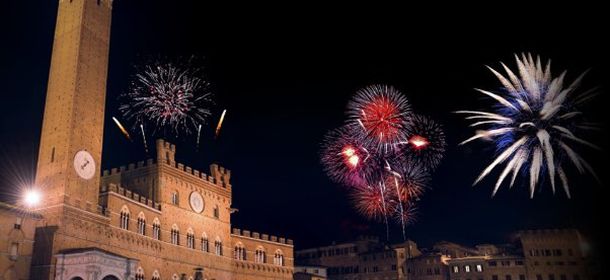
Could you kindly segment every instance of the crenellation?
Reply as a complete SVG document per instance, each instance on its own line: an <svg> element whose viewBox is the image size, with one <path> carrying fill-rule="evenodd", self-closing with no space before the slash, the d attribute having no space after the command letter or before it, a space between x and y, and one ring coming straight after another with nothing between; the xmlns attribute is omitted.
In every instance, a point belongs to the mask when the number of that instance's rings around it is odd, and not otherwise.
<svg viewBox="0 0 610 280"><path fill-rule="evenodd" d="M256 232L252 232L252 238L260 239L260 233Z"/></svg>
<svg viewBox="0 0 610 280"><path fill-rule="evenodd" d="M138 161L137 163L137 167L140 168L144 167L145 166L145 162L143 161Z"/></svg>
<svg viewBox="0 0 610 280"><path fill-rule="evenodd" d="M269 235L267 234L262 234L261 239L265 240L269 240Z"/></svg>
<svg viewBox="0 0 610 280"><path fill-rule="evenodd" d="M106 176L110 175L110 174L109 170L103 170L102 175L102 176Z"/></svg>
<svg viewBox="0 0 610 280"><path fill-rule="evenodd" d="M180 163L177 163L177 168L182 171L184 171L184 164Z"/></svg>
<svg viewBox="0 0 610 280"><path fill-rule="evenodd" d="M233 228L232 230L233 234L237 235L241 235L241 230L237 228Z"/></svg>
<svg viewBox="0 0 610 280"><path fill-rule="evenodd" d="M279 237L278 240L279 243L286 243L286 242L285 238L281 237Z"/></svg>
<svg viewBox="0 0 610 280"><path fill-rule="evenodd" d="M291 239L286 239L286 244L290 245L294 245L294 241Z"/></svg>
<svg viewBox="0 0 610 280"><path fill-rule="evenodd" d="M249 237L251 237L251 232L248 230L242 230L242 234L243 232L242 236Z"/></svg>
<svg viewBox="0 0 610 280"><path fill-rule="evenodd" d="M273 235L270 236L270 241L274 242L278 242L278 237Z"/></svg>
<svg viewBox="0 0 610 280"><path fill-rule="evenodd" d="M192 175L193 173L191 172L193 172L191 167L187 166L186 165L185 170L186 172Z"/></svg>
<svg viewBox="0 0 610 280"><path fill-rule="evenodd" d="M126 166L122 165L123 166L120 166L119 170L121 171L119 172L124 172L126 170Z"/></svg>
<svg viewBox="0 0 610 280"><path fill-rule="evenodd" d="M111 175L119 174L118 173L118 169L116 168L111 168Z"/></svg>
<svg viewBox="0 0 610 280"><path fill-rule="evenodd" d="M134 163L130 163L129 165L128 163L128 169L126 170L134 170L136 165Z"/></svg>
<svg viewBox="0 0 610 280"><path fill-rule="evenodd" d="M148 166L152 166L154 164L154 160L152 159L147 159L146 164Z"/></svg>

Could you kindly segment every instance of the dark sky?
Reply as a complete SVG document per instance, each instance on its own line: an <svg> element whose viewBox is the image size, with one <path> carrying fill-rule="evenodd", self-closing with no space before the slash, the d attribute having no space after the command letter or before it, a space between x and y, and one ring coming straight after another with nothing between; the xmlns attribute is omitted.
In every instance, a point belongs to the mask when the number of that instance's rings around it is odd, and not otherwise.
<svg viewBox="0 0 610 280"><path fill-rule="evenodd" d="M294 238L298 249L352 238L360 234L386 235L383 225L360 218L351 207L344 190L328 180L319 163L319 145L325 132L342 124L347 101L358 88L374 83L392 84L406 94L416 111L433 117L445 126L448 142L445 160L434 175L431 188L419 203L418 222L408 228L408 237L425 245L443 239L468 243L504 241L512 231L530 228L577 227L590 236L602 235L596 227L601 220L604 188L586 176L570 175L573 197L570 201L560 190L554 197L547 185L530 200L526 186L520 184L510 191L503 187L495 198L491 198L493 177L474 188L470 185L494 153L487 144L474 144L460 147L456 144L473 133L465 121L450 112L461 109L482 109L491 102L474 91L474 87L493 89L498 83L483 65L499 66L500 59L513 66L513 53L532 52L553 59L554 74L567 67L570 81L583 70L592 69L585 81L585 87L601 86L605 96L608 91L608 54L607 31L600 17L578 9L553 13L539 11L499 14L496 9L488 13L442 15L436 12L427 17L414 10L355 14L345 19L330 11L324 13L308 8L304 16L292 10L281 15L252 13L247 15L195 5L193 1L152 1L116 0L113 12L103 157L103 168L115 167L147 158L140 142L129 143L112 123L111 116L119 116L117 97L126 90L134 65L151 57L175 57L195 55L201 58L216 95L215 115L206 130L201 151L195 151L192 137L176 139L178 160L203 171L214 160L233 171L233 205L240 210L232 219L234 226ZM2 89L0 131L0 191L6 196L13 193L19 177L33 177L37 153L57 7L57 1L10 1L2 9L3 33L0 56L0 82ZM605 181L607 168L602 166L607 152L590 152L585 154ZM213 141L210 136L220 111L228 108L220 139ZM587 111L592 117L601 121L607 100L602 95ZM608 139L605 131L591 137L599 144ZM392 228L391 240L401 239L398 228ZM587 17L576 20L575 15Z"/></svg>

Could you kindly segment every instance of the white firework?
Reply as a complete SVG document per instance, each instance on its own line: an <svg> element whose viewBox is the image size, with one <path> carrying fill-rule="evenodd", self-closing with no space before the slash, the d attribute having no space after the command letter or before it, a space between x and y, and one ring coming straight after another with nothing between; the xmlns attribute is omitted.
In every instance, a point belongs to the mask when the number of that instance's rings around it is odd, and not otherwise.
<svg viewBox="0 0 610 280"><path fill-rule="evenodd" d="M515 55L519 77L502 62L506 76L488 66L503 86L503 90L497 93L479 89L477 91L497 101L492 112L478 111L457 111L456 113L467 114L466 119L474 122L469 126L480 128L474 135L459 145L478 139L488 140L495 143L498 154L494 161L486 167L475 181L473 185L478 183L500 164L507 162L496 183L492 195L495 195L505 178L512 172L510 187L514 185L516 177L521 173L525 175L529 172L529 182L530 198L534 197L534 192L545 172L555 193L555 180L558 176L566 195L570 197L569 187L564 158L571 162L581 174L587 171L597 178L591 166L572 148L572 144L579 144L598 149L598 147L578 136L577 132L583 130L596 129L595 125L582 121L582 112L577 108L596 94L594 90L585 91L581 93L577 91L586 72L580 75L569 85L564 84L565 71L557 77L552 76L550 68L550 59L543 68L539 55L535 61L531 54L522 54L521 57Z"/></svg>

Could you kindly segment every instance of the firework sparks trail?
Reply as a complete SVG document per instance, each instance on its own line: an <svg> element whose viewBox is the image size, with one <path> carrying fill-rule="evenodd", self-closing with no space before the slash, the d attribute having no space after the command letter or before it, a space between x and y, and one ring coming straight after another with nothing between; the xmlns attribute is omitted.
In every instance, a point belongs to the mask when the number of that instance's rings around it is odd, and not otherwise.
<svg viewBox="0 0 610 280"><path fill-rule="evenodd" d="M119 121L119 120L114 117L112 117L113 120L117 126L121 131L126 138L131 141L131 138L128 132Z"/></svg>
<svg viewBox="0 0 610 280"><path fill-rule="evenodd" d="M576 143L598 149L598 147L577 135L581 130L596 130L596 126L583 121L583 113L578 107L596 95L594 90L581 92L577 91L586 72L580 75L570 84L564 84L566 72L553 78L550 68L550 59L543 68L539 55L535 61L531 54L515 56L519 77L502 62L506 76L488 66L488 68L500 82L503 88L499 93L478 89L477 91L494 100L498 103L491 112L481 111L457 111L456 113L467 115L466 119L475 121L470 127L483 127L471 137L460 144L464 144L477 139L481 139L493 142L498 154L494 161L484 169L474 183L475 185L491 173L496 166L508 161L496 182L491 196L495 195L505 178L512 172L512 178L508 188L512 188L518 174L529 174L529 192L532 199L542 176L546 171L553 193L555 192L555 179L559 177L566 196L570 197L568 182L565 172L565 161L571 162L581 174L587 171L597 179L597 176L592 168L571 146Z"/></svg>
<svg viewBox="0 0 610 280"><path fill-rule="evenodd" d="M145 148L145 152L148 153L148 150L146 138L143 124L140 124L141 134L142 134L143 142Z"/></svg>
<svg viewBox="0 0 610 280"><path fill-rule="evenodd" d="M200 124L199 123L197 135L196 145L196 149L198 152L199 148L200 142L201 131L202 125Z"/></svg>
<svg viewBox="0 0 610 280"><path fill-rule="evenodd" d="M170 63L157 63L143 68L134 78L127 93L121 95L121 104L119 109L127 120L132 121L136 124L148 123L157 130L168 130L178 135L182 133L190 134L192 129L196 129L199 124L206 122L207 118L211 114L208 107L212 102L208 82L203 78L198 69L187 64L181 65Z"/></svg>
<svg viewBox="0 0 610 280"><path fill-rule="evenodd" d="M218 138L222 124L224 120L225 115L227 110L225 108L222 113L216 128L215 133L215 137Z"/></svg>

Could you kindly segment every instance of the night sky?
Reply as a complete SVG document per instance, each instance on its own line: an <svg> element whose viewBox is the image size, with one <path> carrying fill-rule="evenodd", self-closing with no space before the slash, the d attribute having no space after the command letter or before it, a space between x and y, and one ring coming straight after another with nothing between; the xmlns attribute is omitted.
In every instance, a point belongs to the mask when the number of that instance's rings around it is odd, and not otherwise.
<svg viewBox="0 0 610 280"><path fill-rule="evenodd" d="M114 0L102 167L106 169L149 158L139 141L128 142L110 119L119 116L117 97L126 90L136 64L158 57L199 57L215 93L214 115L205 130L200 152L195 152L194 137L169 139L177 144L177 161L207 172L209 163L216 162L232 170L233 206L240 211L232 216L233 226L293 238L298 249L351 239L362 234L385 236L385 226L360 218L351 207L346 190L328 180L319 162L319 145L325 133L343 123L346 102L357 89L375 83L394 85L406 94L416 112L429 115L444 125L449 143L445 159L433 177L432 186L419 203L417 222L408 228L408 237L425 246L443 239L472 245L478 242L503 242L516 230L535 228L573 227L581 229L590 238L603 235L597 227L606 213L600 209L606 200L604 189L591 178L570 172L572 199L568 200L560 188L554 196L545 184L531 200L526 186L521 183L509 191L504 184L495 198L491 198L494 175L476 187L470 186L484 166L492 161L493 149L484 143L456 146L474 132L461 117L450 112L462 109L482 109L493 103L472 88L496 89L498 80L483 66L499 67L499 60L514 66L513 53L532 52L553 59L553 74L569 68L568 81L591 67L583 87L601 86L602 94L587 110L592 119L602 120L607 109L609 47L602 17L577 9L564 13L537 12L516 14L484 13L445 16L437 13L423 20L412 18L419 12L395 10L392 14L354 14L348 19L339 18L331 11L297 15L295 10L280 15L251 13L247 15L195 5L193 1L146 1ZM18 182L34 176L58 1L8 1L0 12L4 34L0 46L0 113L0 193L9 199ZM607 181L606 152L595 152L583 148L586 158L593 164L603 181ZM228 111L219 139L213 140L211 136L220 113L225 107ZM589 137L605 147L608 138L605 130ZM394 227L389 234L392 242L401 241L400 229ZM576 21L574 15L587 16Z"/></svg>

